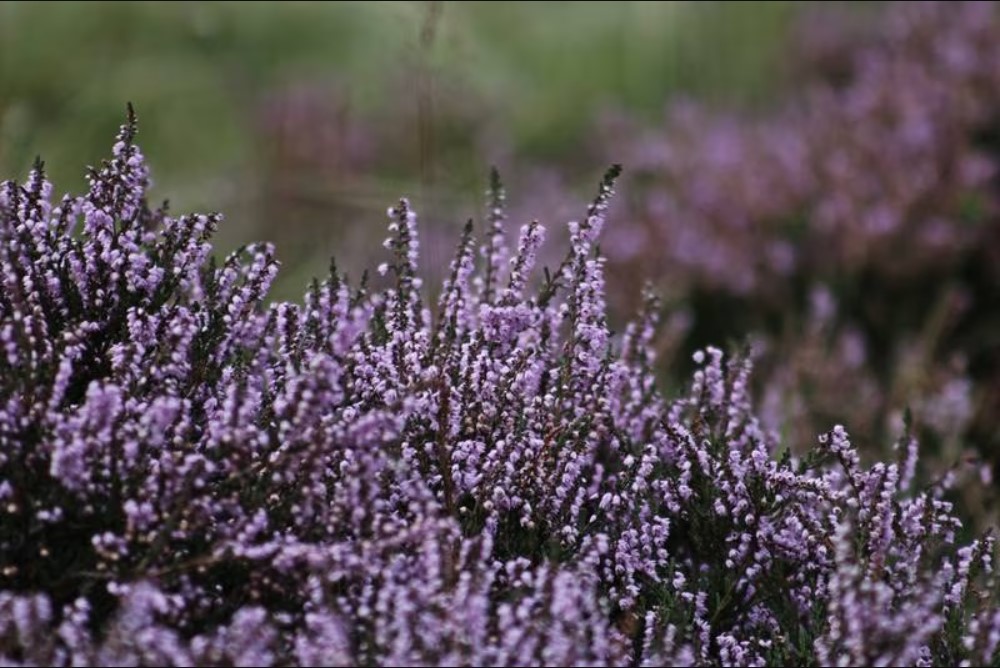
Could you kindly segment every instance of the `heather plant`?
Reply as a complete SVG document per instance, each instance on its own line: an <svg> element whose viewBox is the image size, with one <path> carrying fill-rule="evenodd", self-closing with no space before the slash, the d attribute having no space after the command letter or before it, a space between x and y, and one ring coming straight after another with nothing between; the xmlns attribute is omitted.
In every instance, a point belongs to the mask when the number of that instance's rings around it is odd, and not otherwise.
<svg viewBox="0 0 1000 668"><path fill-rule="evenodd" d="M482 243L467 225L435 305L423 296L416 215L406 199L389 209L385 290L351 283L332 266L328 278L313 283L301 304L269 303L265 295L279 268L269 245L250 246L217 263L209 243L220 216L179 216L146 204L148 177L130 116L106 164L91 173L88 193L54 202L40 162L24 184L0 186L0 657L10 665L931 665L997 665L1000 634L991 534L963 541L946 480L922 484L913 433L902 432L896 459L863 466L844 426L831 426L802 458L761 423L750 400L752 360L707 346L693 354L694 372L686 391L672 401L657 390L654 345L660 306L651 294L619 338L608 329L600 238L618 169L609 170L582 221L569 223L569 248L556 270L535 271L546 230L535 221L522 227L514 247L508 247L503 189L494 177Z"/></svg>
<svg viewBox="0 0 1000 668"><path fill-rule="evenodd" d="M649 277L692 313L686 352L708 341L756 334L761 348L761 395L774 395L768 424L800 435L824 428L831 419L848 422L866 443L890 440L906 404L913 408L916 428L944 461L962 456L964 443L975 442L995 462L1000 413L997 303L997 121L1000 117L1000 25L994 3L889 3L879 27L838 41L830 37L812 41L815 69L795 96L762 115L717 113L691 104L672 105L665 129L626 127L613 134L608 153L626 158L636 175L619 233L606 243L613 270L612 303L630 302L636 276ZM823 22L828 35L835 22Z"/></svg>

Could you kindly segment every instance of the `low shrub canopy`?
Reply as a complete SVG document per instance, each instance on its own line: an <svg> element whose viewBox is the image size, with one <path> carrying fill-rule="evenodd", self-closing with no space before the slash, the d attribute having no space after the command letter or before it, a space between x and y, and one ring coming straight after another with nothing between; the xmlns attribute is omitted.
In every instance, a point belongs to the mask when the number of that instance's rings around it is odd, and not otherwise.
<svg viewBox="0 0 1000 668"><path fill-rule="evenodd" d="M353 286L335 269L309 289L302 304L268 303L265 294L279 267L269 246L250 246L215 264L209 241L220 216L180 216L146 205L148 178L131 116L104 167L91 173L89 193L54 203L40 163L24 185L0 186L0 654L11 664L233 664L700 665L996 663L1000 624L991 572L992 537L956 547L957 522L944 483L916 486L916 442L904 433L896 460L863 467L844 427L834 426L801 460L760 425L749 395L750 361L709 347L695 354L697 369L685 394L671 401L656 390L652 344L659 308L653 297L619 338L605 322L604 261L597 249L617 169L610 170L582 221L569 224L570 247L560 267L532 281L544 228L536 222L522 227L515 249L507 248L502 189L494 180L483 244L466 228L436 305L426 303L419 273L416 216L405 199L389 210L387 289Z"/></svg>

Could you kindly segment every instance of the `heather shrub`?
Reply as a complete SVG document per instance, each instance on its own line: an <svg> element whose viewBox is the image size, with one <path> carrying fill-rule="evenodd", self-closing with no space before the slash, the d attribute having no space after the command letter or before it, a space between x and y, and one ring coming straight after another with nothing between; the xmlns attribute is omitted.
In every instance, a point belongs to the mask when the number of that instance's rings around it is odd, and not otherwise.
<svg viewBox="0 0 1000 668"><path fill-rule="evenodd" d="M148 177L131 117L85 195L54 201L40 163L24 185L6 182L0 190L0 654L11 665L534 665L997 664L1000 623L992 566L994 538L961 539L946 480L921 485L914 434L902 432L894 459L863 467L844 427L831 425L803 458L761 424L750 398L751 359L709 347L696 352L689 387L673 401L657 390L653 344L661 307L648 294L637 318L618 338L608 331L603 259L597 247L618 169L609 170L583 220L569 224L570 247L559 267L534 279L545 228L530 222L508 248L502 188L494 178L482 244L467 225L436 304L427 303L420 275L416 216L406 199L390 209L384 290L351 283L335 269L311 286L301 304L267 302L267 290L279 267L269 246L250 246L216 263L209 241L220 216L179 216L146 204Z"/></svg>
<svg viewBox="0 0 1000 668"><path fill-rule="evenodd" d="M611 134L606 152L628 162L635 176L617 234L605 244L613 265L612 303L630 302L636 276L648 277L691 313L687 352L707 341L755 334L761 351L760 395L773 395L767 425L786 430L798 441L834 420L847 422L868 443L891 440L907 404L913 409L916 429L944 462L955 461L970 442L994 460L1000 432L1000 361L995 333L998 326L997 122L1000 117L1000 23L993 3L889 3L879 27L871 31L850 30L841 41L830 37L836 22L825 20L826 38L814 38L803 60L815 66L796 93L764 114L726 114L690 104L672 105L664 128L649 130L627 123Z"/></svg>

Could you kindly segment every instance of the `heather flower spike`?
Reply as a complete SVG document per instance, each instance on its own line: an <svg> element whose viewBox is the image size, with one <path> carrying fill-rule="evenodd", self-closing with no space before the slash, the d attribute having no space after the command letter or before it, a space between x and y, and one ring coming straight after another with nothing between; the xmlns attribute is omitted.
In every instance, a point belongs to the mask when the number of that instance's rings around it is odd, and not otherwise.
<svg viewBox="0 0 1000 668"><path fill-rule="evenodd" d="M584 222L571 225L571 249L561 268L536 292L531 276L545 231L536 221L523 227L512 258L504 248L502 198L495 178L481 253L471 225L466 226L432 318L419 280L417 216L406 199L389 211L392 284L382 291L351 287L333 265L326 280L313 282L301 304L270 302L266 293L279 268L269 245L252 245L216 264L209 241L219 215L173 216L146 204L148 180L131 111L108 162L93 172L88 193L54 202L40 162L23 185L0 185L0 657L10 665L589 665L996 664L1000 631L990 535L961 546L955 511L937 487L913 489L915 457L863 466L845 427L833 427L814 457L798 460L757 418L749 388L750 360L708 346L694 356L697 369L686 393L671 401L655 387L655 335L661 306L647 293L640 316L619 341L607 331L603 259L596 249L617 169L610 170Z"/></svg>

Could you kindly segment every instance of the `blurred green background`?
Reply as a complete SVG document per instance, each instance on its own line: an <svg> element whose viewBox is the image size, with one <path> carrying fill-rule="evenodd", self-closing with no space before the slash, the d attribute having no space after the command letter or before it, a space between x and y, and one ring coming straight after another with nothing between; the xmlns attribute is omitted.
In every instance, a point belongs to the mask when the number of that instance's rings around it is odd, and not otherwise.
<svg viewBox="0 0 1000 668"><path fill-rule="evenodd" d="M127 101L134 102L140 117L140 141L153 167L154 198L170 197L174 210L223 210L229 219L219 232L223 249L254 239L274 241L285 267L277 295L294 296L334 253L355 270L370 260L357 244L381 233L383 208L404 192L411 195L426 219L452 233L462 216L475 211L491 163L531 184L546 168L559 173L569 191L592 183L604 166L587 148L598 119L615 110L655 123L672 97L685 94L714 105L760 106L794 71L787 59L789 28L802 6L787 2L530 2L255 2L251 3L5 2L0 3L0 174L22 178L36 154L45 158L58 193L82 187L83 165L96 163L107 153ZM448 253L431 252L430 264L446 262Z"/></svg>

